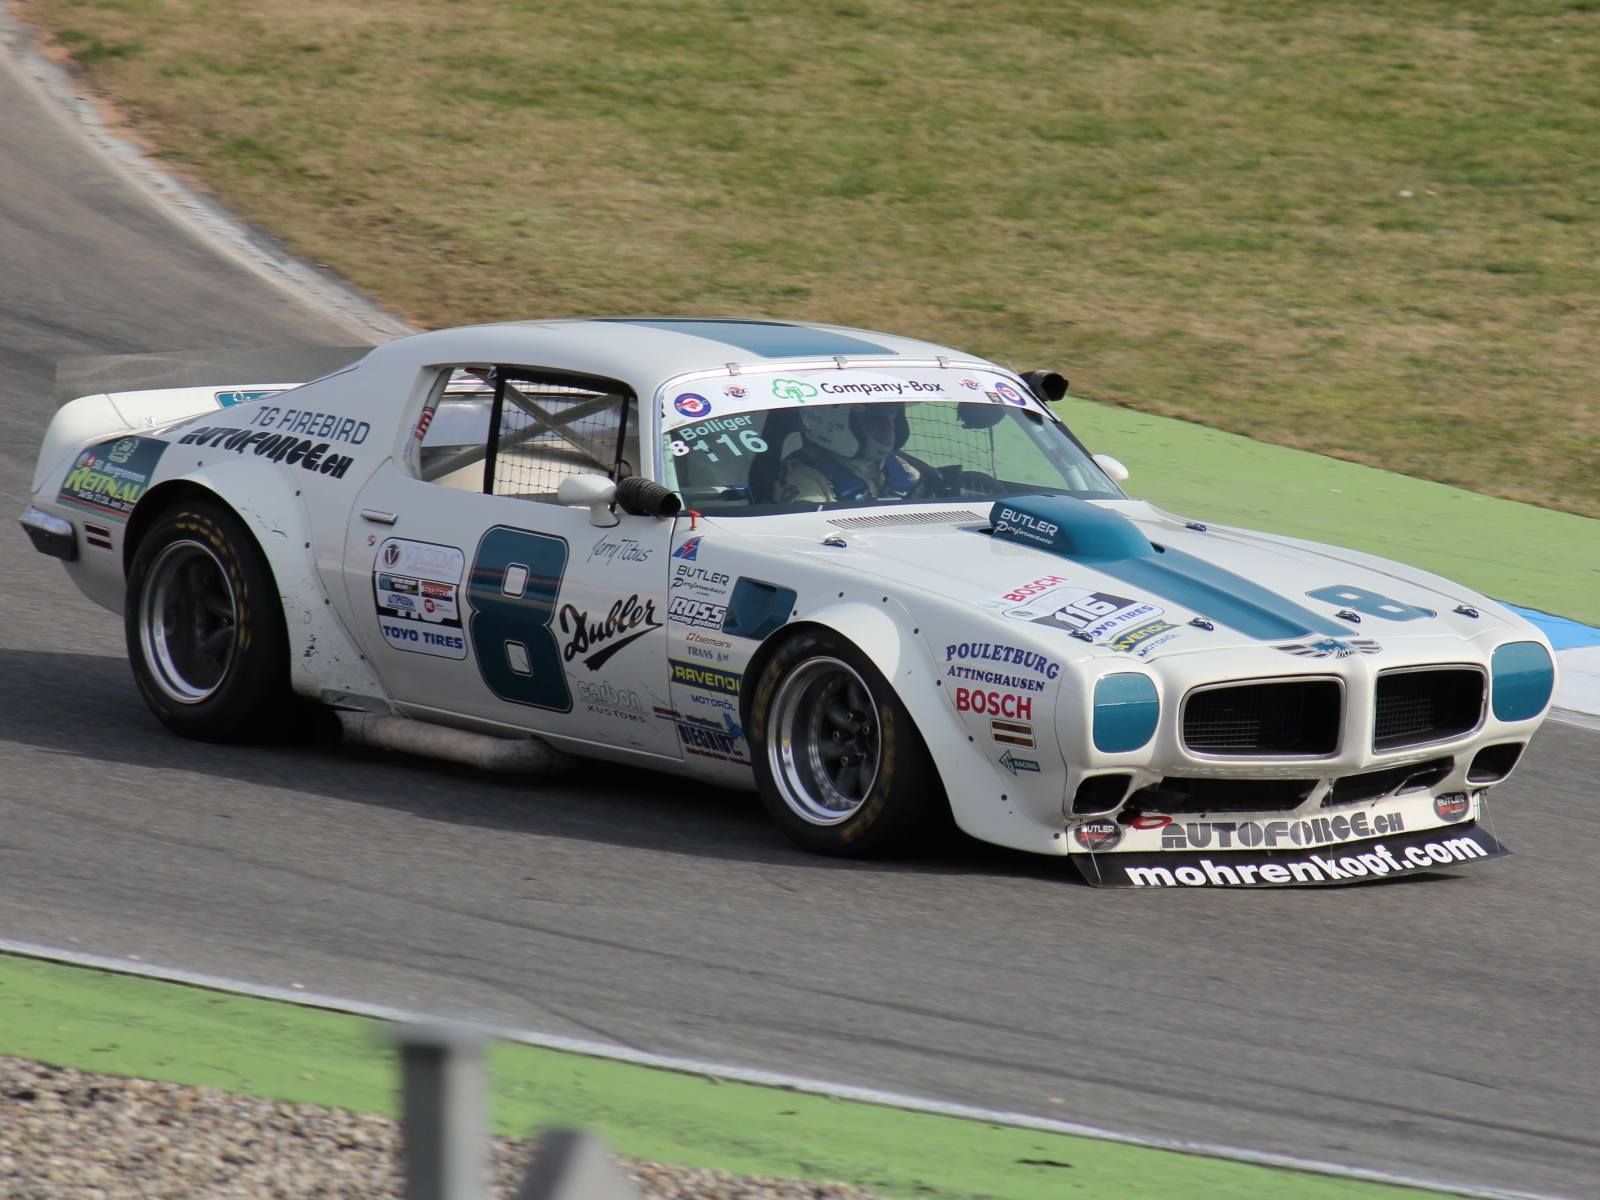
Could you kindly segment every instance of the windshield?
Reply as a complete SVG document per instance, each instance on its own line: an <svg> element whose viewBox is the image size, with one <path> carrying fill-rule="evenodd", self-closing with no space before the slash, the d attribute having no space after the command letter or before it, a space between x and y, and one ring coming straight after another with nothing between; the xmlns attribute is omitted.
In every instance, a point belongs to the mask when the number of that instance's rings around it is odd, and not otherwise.
<svg viewBox="0 0 1600 1200"><path fill-rule="evenodd" d="M1058 423L1017 394L1015 387L984 380L966 398L901 399L884 383L848 403L814 403L827 392L804 393L805 381L792 378L772 382L791 385L787 398L749 394L769 390L755 380L730 389L746 394L718 404L723 388L699 382L700 391L674 390L664 406L663 482L682 496L685 506L707 514L746 515L923 502L983 501L1029 493L1065 494L1084 499L1118 499L1124 496Z"/></svg>

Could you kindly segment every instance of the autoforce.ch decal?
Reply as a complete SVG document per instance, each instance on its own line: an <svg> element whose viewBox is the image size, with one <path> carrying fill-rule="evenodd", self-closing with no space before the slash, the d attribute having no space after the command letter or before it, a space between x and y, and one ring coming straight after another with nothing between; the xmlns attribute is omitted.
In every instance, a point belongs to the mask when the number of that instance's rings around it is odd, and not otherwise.
<svg viewBox="0 0 1600 1200"><path fill-rule="evenodd" d="M1283 820L1223 822L1219 821L1173 822L1162 827L1162 846L1169 849L1246 847L1316 846L1405 832L1404 818L1400 812L1370 814L1361 810L1327 817Z"/></svg>
<svg viewBox="0 0 1600 1200"><path fill-rule="evenodd" d="M189 432L179 439L179 444L219 448L242 454L247 450L276 462L299 466L306 470L341 480L355 460L352 456L334 452L332 442L303 438L294 433L270 433L261 429L229 427L203 427Z"/></svg>
<svg viewBox="0 0 1600 1200"><path fill-rule="evenodd" d="M457 547L389 537L379 546L373 573L373 588L380 630L386 642L395 649L457 660L467 657L467 647L459 601L459 588L465 568L465 554Z"/></svg>

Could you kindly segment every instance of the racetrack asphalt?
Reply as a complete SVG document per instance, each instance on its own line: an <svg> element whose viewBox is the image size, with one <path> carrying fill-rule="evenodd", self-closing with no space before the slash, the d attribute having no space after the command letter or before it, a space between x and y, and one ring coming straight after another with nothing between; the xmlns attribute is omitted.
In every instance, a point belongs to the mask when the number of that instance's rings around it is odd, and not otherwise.
<svg viewBox="0 0 1600 1200"><path fill-rule="evenodd" d="M747 796L603 765L531 784L418 760L334 749L217 747L176 741L147 714L128 674L117 617L91 606L7 517L0 541L0 935L314 991L1094 1124L1503 1187L1592 1196L1600 1173L1600 1051L1594 1003L1600 976L1593 798L1600 732L1549 723L1493 804L1497 835L1518 854L1458 875L1329 890L1093 892L1065 864L974 846L930 862L849 865L791 849ZM349 335L198 244L112 174L0 67L0 512L25 506L34 453L51 414L54 360L75 355L307 342L347 344Z"/></svg>

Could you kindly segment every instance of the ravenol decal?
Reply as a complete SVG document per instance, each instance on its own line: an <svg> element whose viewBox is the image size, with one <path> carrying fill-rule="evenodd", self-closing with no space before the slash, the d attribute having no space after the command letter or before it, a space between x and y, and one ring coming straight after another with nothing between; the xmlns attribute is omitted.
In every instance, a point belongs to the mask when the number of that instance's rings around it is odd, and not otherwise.
<svg viewBox="0 0 1600 1200"><path fill-rule="evenodd" d="M734 696L740 695L742 675L736 672L720 670L699 664L676 659L669 659L672 682L699 689Z"/></svg>
<svg viewBox="0 0 1600 1200"><path fill-rule="evenodd" d="M703 396L693 393L686 393L677 397L674 402L674 407L679 414L693 419L710 415L712 407L709 401Z"/></svg>
<svg viewBox="0 0 1600 1200"><path fill-rule="evenodd" d="M803 404L805 400L819 395L817 387L804 381L784 378L773 379L772 389L774 396Z"/></svg>
<svg viewBox="0 0 1600 1200"><path fill-rule="evenodd" d="M673 558L689 561L696 561L698 552L703 535L697 535L688 539L671 554Z"/></svg>
<svg viewBox="0 0 1600 1200"><path fill-rule="evenodd" d="M1171 623L1158 619L1131 629L1125 630L1107 643L1114 650L1125 653L1131 652L1141 643L1176 627Z"/></svg>
<svg viewBox="0 0 1600 1200"><path fill-rule="evenodd" d="M64 480L57 497L58 502L117 521L126 521L140 498L148 488L151 477L168 443L151 438L125 437L98 444L81 452Z"/></svg>

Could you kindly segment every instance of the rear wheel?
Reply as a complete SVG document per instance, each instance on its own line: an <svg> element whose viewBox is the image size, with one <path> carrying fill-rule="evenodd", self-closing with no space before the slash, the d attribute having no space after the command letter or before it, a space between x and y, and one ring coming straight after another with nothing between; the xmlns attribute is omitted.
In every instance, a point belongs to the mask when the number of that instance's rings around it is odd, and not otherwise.
<svg viewBox="0 0 1600 1200"><path fill-rule="evenodd" d="M219 742L260 740L298 722L306 706L290 689L287 634L279 596L269 567L249 531L231 511L216 501L201 499L172 506L153 520L133 557L126 594L125 630L130 661L146 703L162 723L182 737Z"/></svg>
<svg viewBox="0 0 1600 1200"><path fill-rule="evenodd" d="M760 795L769 814L791 839L811 852L846 857L879 856L925 849L952 827L948 803L931 756L899 698L870 660L848 641L828 631L800 633L778 649L756 678L750 708L752 755Z"/></svg>

